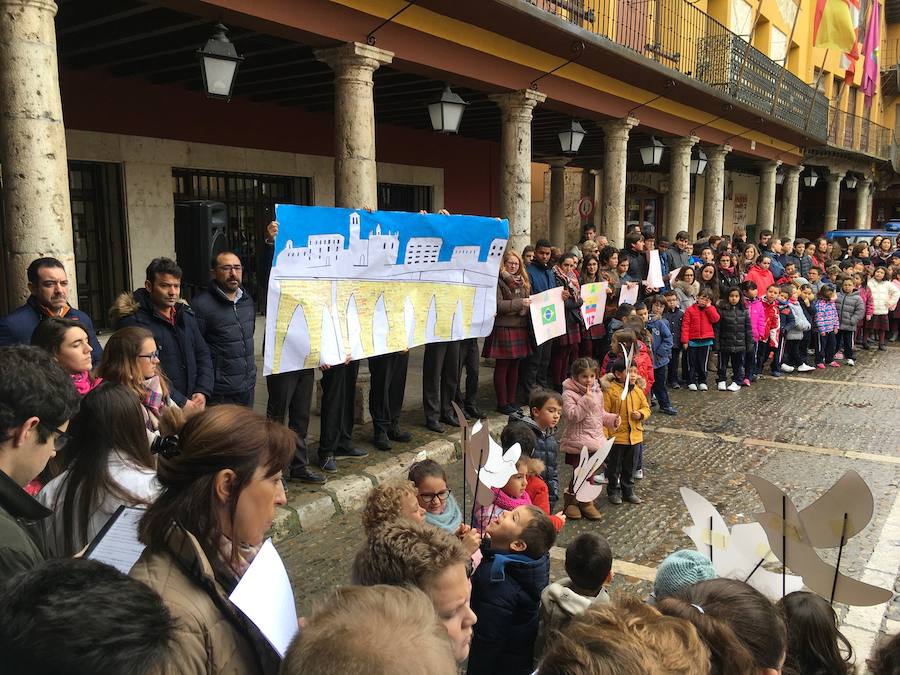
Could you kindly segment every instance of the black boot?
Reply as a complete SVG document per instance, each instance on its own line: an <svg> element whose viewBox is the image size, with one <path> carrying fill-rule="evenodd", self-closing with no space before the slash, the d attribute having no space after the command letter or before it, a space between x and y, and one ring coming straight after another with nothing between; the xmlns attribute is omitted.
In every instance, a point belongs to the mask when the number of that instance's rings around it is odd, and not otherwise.
<svg viewBox="0 0 900 675"><path fill-rule="evenodd" d="M393 423L387 431L387 437L392 441L403 443L409 443L412 439L412 435L408 432L402 431L397 423Z"/></svg>
<svg viewBox="0 0 900 675"><path fill-rule="evenodd" d="M392 449L392 446L389 440L388 434L380 430L376 431L373 439L373 445L378 449L384 451L388 451Z"/></svg>

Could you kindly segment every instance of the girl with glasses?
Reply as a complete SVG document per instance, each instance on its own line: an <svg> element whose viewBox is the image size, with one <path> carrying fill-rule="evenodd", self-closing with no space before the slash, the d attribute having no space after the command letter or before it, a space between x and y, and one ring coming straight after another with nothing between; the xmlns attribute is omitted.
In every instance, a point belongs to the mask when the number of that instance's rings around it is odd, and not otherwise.
<svg viewBox="0 0 900 675"><path fill-rule="evenodd" d="M147 329L139 327L129 327L118 330L109 338L96 373L109 381L126 386L138 396L142 404L144 423L148 437L152 441L159 433L159 421L166 408L177 406L170 396L169 384L160 366L158 348L152 333Z"/></svg>

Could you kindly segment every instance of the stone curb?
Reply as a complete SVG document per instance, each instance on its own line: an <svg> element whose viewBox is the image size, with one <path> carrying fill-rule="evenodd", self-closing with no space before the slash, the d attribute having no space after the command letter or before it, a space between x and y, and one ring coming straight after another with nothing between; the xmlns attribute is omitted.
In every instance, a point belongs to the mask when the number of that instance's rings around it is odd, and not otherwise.
<svg viewBox="0 0 900 675"><path fill-rule="evenodd" d="M461 443L458 431L448 430L443 438L436 439L419 446L414 450L389 456L384 460L363 468L361 472L348 474L328 481L317 492L297 494L284 506L278 508L271 532L273 539L277 542L326 526L334 515L356 512L363 508L368 494L374 485L405 479L409 468L413 463L429 458L443 465L453 464L461 458ZM496 437L506 421L506 416L492 415L486 420Z"/></svg>

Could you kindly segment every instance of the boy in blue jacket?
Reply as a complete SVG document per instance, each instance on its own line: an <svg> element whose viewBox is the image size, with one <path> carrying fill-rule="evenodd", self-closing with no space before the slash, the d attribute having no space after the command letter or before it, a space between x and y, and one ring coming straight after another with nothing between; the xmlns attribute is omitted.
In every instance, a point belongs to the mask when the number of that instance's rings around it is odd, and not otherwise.
<svg viewBox="0 0 900 675"><path fill-rule="evenodd" d="M636 312L645 322L646 329L652 337L651 349L653 358L654 374L654 381L651 392L656 398L662 413L668 415L677 415L677 410L672 407L667 390L667 382L668 366L671 360L674 341L668 322L662 316L666 306L665 299L659 295L654 295L646 301L651 310L649 313L646 306L636 306Z"/></svg>
<svg viewBox="0 0 900 675"><path fill-rule="evenodd" d="M556 531L549 517L536 506L530 505L503 512L498 520L485 529L487 549L483 543L484 557L472 577L471 608L477 616L467 669L467 675L529 675L534 671L533 652L539 625L540 594L549 583L549 552L555 541Z"/></svg>
<svg viewBox="0 0 900 675"><path fill-rule="evenodd" d="M684 313L680 306L676 292L670 289L664 292L662 296L665 306L661 316L668 324L673 341L673 346L668 367L667 378L667 385L673 389L679 389L681 385L678 375L678 363L682 360L681 339L681 329ZM682 374L686 373L686 364L682 363Z"/></svg>

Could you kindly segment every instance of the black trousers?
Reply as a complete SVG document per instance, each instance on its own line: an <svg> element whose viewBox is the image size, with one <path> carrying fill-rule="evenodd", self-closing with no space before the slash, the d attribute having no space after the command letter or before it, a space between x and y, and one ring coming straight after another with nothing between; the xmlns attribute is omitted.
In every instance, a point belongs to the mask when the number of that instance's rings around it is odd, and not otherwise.
<svg viewBox="0 0 900 675"><path fill-rule="evenodd" d="M606 459L605 477L608 481L608 494L619 493L628 496L634 494L634 478L636 445L630 445L615 443Z"/></svg>
<svg viewBox="0 0 900 675"><path fill-rule="evenodd" d="M836 342L836 348L842 351L845 359L853 359L854 355L853 352L855 331L851 330L839 330L838 336Z"/></svg>
<svg viewBox="0 0 900 675"><path fill-rule="evenodd" d="M295 452L290 465L291 470L302 469L308 465L307 437L315 378L313 369L302 370L265 376L268 392L267 417L283 424L286 412L288 416L288 426L297 436Z"/></svg>
<svg viewBox="0 0 900 675"><path fill-rule="evenodd" d="M253 407L255 395L255 386L247 391L235 394L224 394L217 395L214 393L206 403L211 406L225 404L233 404L251 408Z"/></svg>
<svg viewBox="0 0 900 675"><path fill-rule="evenodd" d="M520 395L523 402L527 403L532 390L537 387L544 388L549 388L549 370L552 353L552 339L534 348L530 355L521 360L519 383L521 391Z"/></svg>
<svg viewBox="0 0 900 675"><path fill-rule="evenodd" d="M805 361L805 351L801 356L802 337L801 339L791 340L785 340L785 350L784 361L783 363L796 368Z"/></svg>
<svg viewBox="0 0 900 675"><path fill-rule="evenodd" d="M368 358L368 364L371 377L369 401L369 410L372 417L374 430L376 434L380 432L386 433L392 427L398 425L404 399L409 357L408 352L403 351Z"/></svg>
<svg viewBox="0 0 900 675"><path fill-rule="evenodd" d="M711 346L694 347L689 345L688 349L689 369L689 383L698 384L706 384L708 375L708 362Z"/></svg>
<svg viewBox="0 0 900 675"><path fill-rule="evenodd" d="M319 460L323 462L325 457L333 456L336 449L350 449L354 421L356 386L359 367L359 361L352 361L349 363L332 366L323 372L322 383L321 418L321 427L319 449Z"/></svg>
<svg viewBox="0 0 900 675"><path fill-rule="evenodd" d="M426 422L435 422L442 418L456 420L456 415L451 404L455 399L459 382L460 369L459 364L459 342L450 342L430 343L426 345L423 362L423 406Z"/></svg>
<svg viewBox="0 0 900 675"><path fill-rule="evenodd" d="M727 369L730 362L732 373L732 378L734 382L741 383L744 378L744 368L745 352L724 352L720 350L718 356L717 382L725 382L727 379Z"/></svg>
<svg viewBox="0 0 900 675"><path fill-rule="evenodd" d="M455 400L461 408L465 409L475 406L478 392L480 359L477 338L470 338L459 341L459 359L460 373L458 377L458 385ZM465 394L463 397L462 386L462 375L465 371Z"/></svg>

